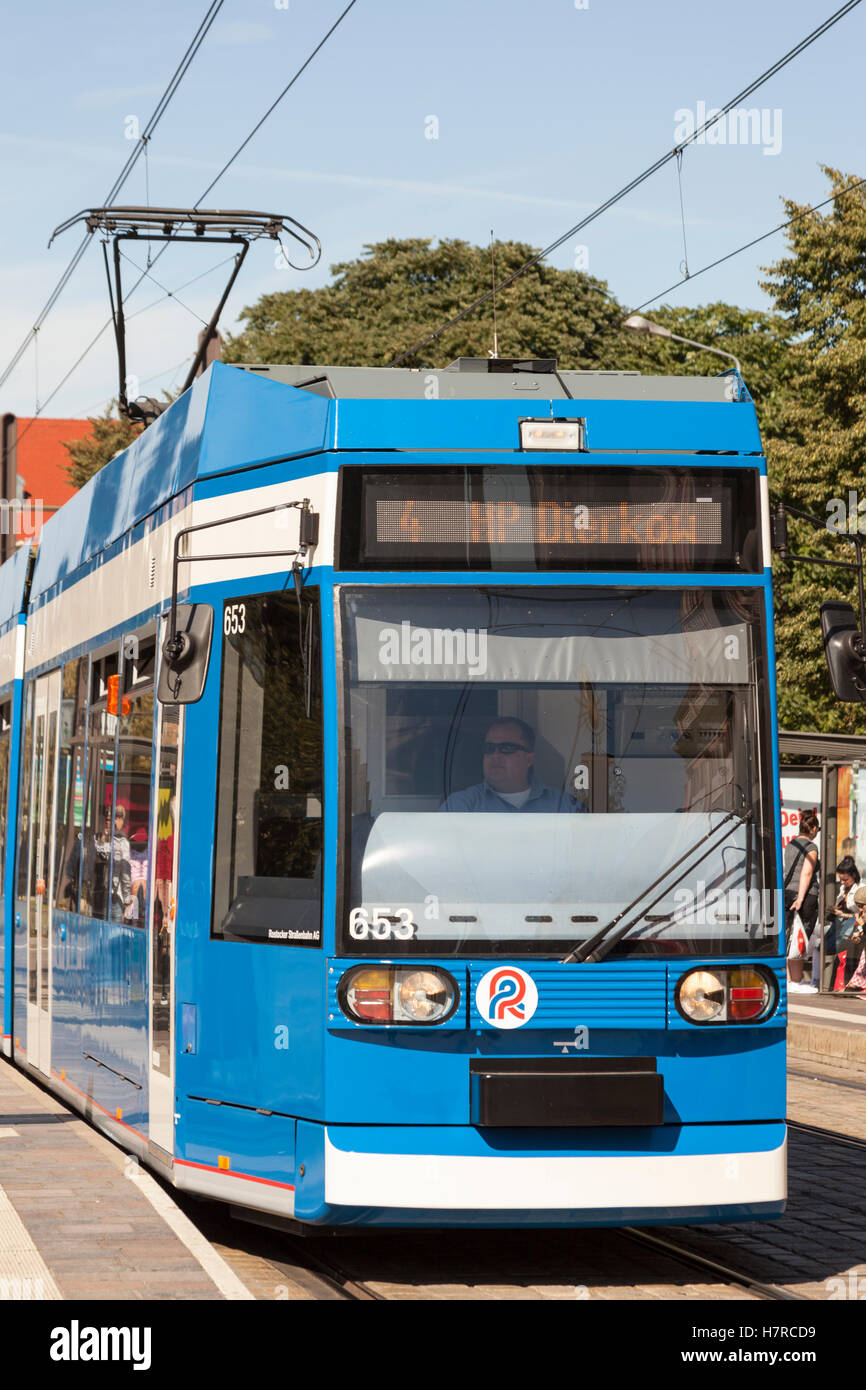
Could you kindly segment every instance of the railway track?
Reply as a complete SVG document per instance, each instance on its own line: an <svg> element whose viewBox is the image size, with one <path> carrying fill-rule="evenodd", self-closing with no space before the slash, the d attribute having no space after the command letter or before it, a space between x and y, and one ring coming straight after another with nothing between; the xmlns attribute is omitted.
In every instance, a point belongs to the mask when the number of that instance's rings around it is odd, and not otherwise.
<svg viewBox="0 0 866 1390"><path fill-rule="evenodd" d="M289 1246L298 1262L289 1267L277 1257L268 1256L271 1264L297 1281L299 1268L306 1269L312 1278L320 1280L326 1289L343 1301L388 1301L387 1297L364 1282L355 1278L327 1255L305 1248L304 1240L284 1237L282 1243Z"/></svg>
<svg viewBox="0 0 866 1390"><path fill-rule="evenodd" d="M640 1229L626 1227L620 1232L629 1239L663 1252L684 1263L697 1268L706 1273L711 1273L733 1285L744 1289L757 1298L770 1301L809 1301L805 1296L779 1285L760 1281L747 1274L736 1270L722 1262L700 1254L688 1247L681 1246L667 1237Z"/></svg>
<svg viewBox="0 0 866 1390"><path fill-rule="evenodd" d="M810 1071L800 1071L789 1067L787 1074L802 1080L816 1081L827 1085L860 1091L866 1091L866 1083L818 1075Z"/></svg>
<svg viewBox="0 0 866 1390"><path fill-rule="evenodd" d="M717 1241L707 1229L690 1233L685 1244L668 1230L627 1227L605 1231L602 1243L591 1240L588 1232L515 1234L480 1232L471 1240L459 1232L417 1232L405 1247L390 1234L369 1232L363 1238L300 1236L249 1225L250 1238L241 1242L246 1258L261 1261L265 1289L256 1296L299 1298L320 1301L377 1301L507 1297L537 1297L555 1286L574 1287L576 1297L609 1297L611 1288L623 1286L657 1299L660 1286L670 1286L670 1298L682 1297L686 1286L707 1287L706 1297L717 1297L722 1285L748 1299L764 1301L810 1301L810 1297L785 1284L758 1278L740 1267L741 1253L725 1242L722 1227ZM787 1121L792 1134L866 1152L866 1139L797 1120ZM866 1092L866 1085L791 1071L798 1078ZM211 1207L213 1223L228 1237L224 1222ZM228 1226L236 1238L242 1223L232 1220ZM512 1292L497 1295L495 1289L507 1286Z"/></svg>
<svg viewBox="0 0 866 1390"><path fill-rule="evenodd" d="M828 1139L838 1143L855 1149L861 1152L866 1152L866 1139L856 1137L837 1131L788 1119L787 1124L789 1130L823 1139Z"/></svg>
<svg viewBox="0 0 866 1390"><path fill-rule="evenodd" d="M654 1278L632 1284L635 1289L651 1285L670 1284L673 1290L681 1281L680 1273L663 1267L670 1262L712 1277L712 1284L720 1283L741 1290L749 1297L765 1301L810 1301L804 1296L780 1285L760 1281L720 1260L702 1254L663 1235L641 1229L626 1227L609 1232L612 1238L640 1246L660 1257L660 1266ZM305 1241L284 1237L282 1243L289 1246L298 1262L290 1267L270 1254L268 1258L275 1268L283 1270L297 1281L299 1265L306 1268L312 1276L322 1282L324 1295L354 1301L392 1301L389 1294L373 1287L319 1249L314 1252L306 1246ZM476 1287L488 1282L480 1268L477 1279L467 1279L465 1283L468 1295ZM423 1299L425 1286L416 1276L405 1281L418 1289L418 1297ZM527 1287L530 1281L517 1279L517 1285ZM448 1251L443 1248L443 1262L447 1267ZM595 1289L590 1284L587 1289L591 1297ZM605 1286L595 1285L602 1296ZM579 1269L573 1277L578 1280L582 1274ZM457 1241L457 1259L462 1243Z"/></svg>

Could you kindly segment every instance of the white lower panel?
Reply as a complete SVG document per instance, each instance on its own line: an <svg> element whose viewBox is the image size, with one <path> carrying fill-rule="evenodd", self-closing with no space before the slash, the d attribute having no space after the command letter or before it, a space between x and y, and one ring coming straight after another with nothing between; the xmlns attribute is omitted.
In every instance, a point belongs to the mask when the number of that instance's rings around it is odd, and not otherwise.
<svg viewBox="0 0 866 1390"><path fill-rule="evenodd" d="M276 1214L283 1217L292 1217L294 1213L294 1190L281 1184L273 1184L239 1176L227 1171L218 1171L195 1164L187 1164L176 1161L173 1171L173 1181L177 1188L243 1206Z"/></svg>
<svg viewBox="0 0 866 1390"><path fill-rule="evenodd" d="M325 1200L336 1205L448 1210L518 1210L534 1209L595 1210L647 1208L684 1208L782 1201L786 1194L786 1143L769 1152L707 1155L603 1156L482 1156L358 1153L335 1148L325 1133Z"/></svg>

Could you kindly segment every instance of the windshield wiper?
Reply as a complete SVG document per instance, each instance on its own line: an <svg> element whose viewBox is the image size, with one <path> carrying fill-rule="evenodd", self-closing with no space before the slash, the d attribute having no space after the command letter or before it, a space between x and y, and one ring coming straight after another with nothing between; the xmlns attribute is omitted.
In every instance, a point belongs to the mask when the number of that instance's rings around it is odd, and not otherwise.
<svg viewBox="0 0 866 1390"><path fill-rule="evenodd" d="M618 942L692 870L719 847L738 827L748 824L752 817L751 810L743 816L732 810L728 814L644 889L608 923L585 942L576 946L560 963L597 963L605 958ZM641 901L659 885L669 878L670 873L680 865L731 820L736 822L675 879L667 884L654 900L638 912L636 917L622 925L623 918L627 917Z"/></svg>

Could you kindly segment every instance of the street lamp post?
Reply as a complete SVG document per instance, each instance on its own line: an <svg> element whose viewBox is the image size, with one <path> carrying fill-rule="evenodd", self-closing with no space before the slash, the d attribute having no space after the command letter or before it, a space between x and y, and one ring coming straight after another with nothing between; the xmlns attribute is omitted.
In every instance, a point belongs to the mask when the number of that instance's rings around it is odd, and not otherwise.
<svg viewBox="0 0 866 1390"><path fill-rule="evenodd" d="M671 339L710 353L730 359L734 364L738 372L742 377L742 369L739 361L735 355L725 351L678 335L638 314L632 314L624 322L624 327L634 332Z"/></svg>

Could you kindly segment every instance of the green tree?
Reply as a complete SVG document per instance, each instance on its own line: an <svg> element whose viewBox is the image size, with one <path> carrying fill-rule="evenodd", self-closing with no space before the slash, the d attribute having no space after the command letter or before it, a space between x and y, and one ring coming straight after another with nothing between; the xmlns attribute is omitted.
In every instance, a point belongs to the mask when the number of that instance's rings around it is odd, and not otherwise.
<svg viewBox="0 0 866 1390"><path fill-rule="evenodd" d="M365 247L365 256L332 267L333 283L319 289L268 294L241 314L247 328L225 346L226 361L303 363L382 366L432 332L491 287L491 252L460 240L443 240L434 246L429 238L385 241ZM539 264L498 295L496 303L500 357L557 357L562 366L611 367L615 358L616 328L623 311L601 282L585 274ZM486 357L493 346L493 313L490 301L402 365L443 367L458 356ZM494 246L497 283L534 254L531 245L504 241Z"/></svg>
<svg viewBox="0 0 866 1390"><path fill-rule="evenodd" d="M382 366L442 325L492 286L490 250L457 240L439 242L418 238L402 241L392 240L367 246L362 258L332 266L333 283L315 290L285 291L267 295L240 315L248 326L225 346L226 361ZM556 357L561 367L691 375L725 370L721 360L658 337L640 337L621 327L626 311L602 282L582 272L556 269L541 263L496 296L499 352L502 357ZM785 372L787 333L783 317L716 303L693 309L660 307L650 317L679 335L720 346L738 356L760 409L770 400ZM409 359L405 365L444 366L458 356L486 357L493 344L493 305L490 301ZM509 242L494 245L497 283L536 253L528 244Z"/></svg>
<svg viewBox="0 0 866 1390"><path fill-rule="evenodd" d="M762 429L773 418L791 373L789 364L790 330L782 314L743 309L721 302L691 308L664 306L646 311L646 316L677 335L732 353L740 362L745 382L754 401ZM634 335L639 348L631 358L645 374L697 375L725 371L725 362L720 358L663 338Z"/></svg>
<svg viewBox="0 0 866 1390"><path fill-rule="evenodd" d="M128 447L141 431L139 426L126 419L121 419L112 415L112 405L103 416L90 418L91 434L81 439L64 443L70 461L64 467L73 486L80 488L119 452Z"/></svg>
<svg viewBox="0 0 866 1390"><path fill-rule="evenodd" d="M768 268L765 286L787 323L790 342L784 389L776 393L764 421L772 491L825 522L834 515L833 498L848 502L849 490L866 495L866 308L866 197L854 178L825 167L836 200L823 215L788 200L785 204L789 218L804 214L787 232L790 253ZM866 732L866 713L860 705L838 703L833 694L822 650L819 609L824 599L841 598L856 602L855 576L830 568L796 564L786 567L777 562L775 572L780 723L785 727L845 732ZM854 560L854 546L804 522L791 526L790 549L836 560Z"/></svg>

